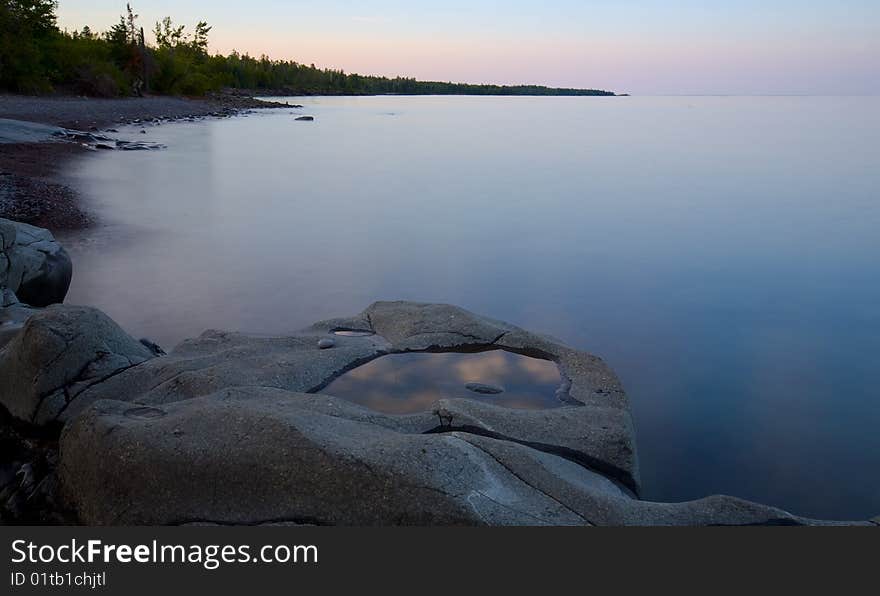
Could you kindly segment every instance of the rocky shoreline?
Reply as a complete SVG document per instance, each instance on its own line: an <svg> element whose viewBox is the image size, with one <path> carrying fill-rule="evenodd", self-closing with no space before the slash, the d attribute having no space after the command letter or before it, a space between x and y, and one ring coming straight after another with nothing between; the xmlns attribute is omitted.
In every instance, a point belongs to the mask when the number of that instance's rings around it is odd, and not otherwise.
<svg viewBox="0 0 880 596"><path fill-rule="evenodd" d="M450 305L407 302L377 302L357 315L322 321L289 336L267 337L213 330L183 342L167 354L149 341L134 339L96 308L62 304L73 267L64 250L47 231L0 218L0 413L0 517L4 523L80 523L89 525L274 524L299 525L877 525L870 521L840 522L806 519L776 508L722 495L681 503L641 501L637 450L629 404L619 380L601 359L545 336ZM423 412L395 415L369 409L325 392L331 380L386 355L501 350L554 363L560 372L557 408L511 409L474 398L439 399Z"/></svg>
<svg viewBox="0 0 880 596"><path fill-rule="evenodd" d="M167 122L205 118L223 118L245 113L253 109L293 107L284 103L264 101L240 94L218 94L202 99L159 97L104 99L76 97L35 97L0 94L0 118L48 125L93 134L127 124L159 124ZM63 171L70 160L87 153L89 148L78 142L5 142L0 137L0 216L56 231L89 227L95 218L80 206L76 191L64 182Z"/></svg>

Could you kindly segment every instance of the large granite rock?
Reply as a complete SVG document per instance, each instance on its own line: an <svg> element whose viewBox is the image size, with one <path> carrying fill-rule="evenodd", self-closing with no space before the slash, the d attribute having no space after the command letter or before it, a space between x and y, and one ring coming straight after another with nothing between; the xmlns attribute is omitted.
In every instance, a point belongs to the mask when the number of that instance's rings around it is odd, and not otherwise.
<svg viewBox="0 0 880 596"><path fill-rule="evenodd" d="M375 304L356 317L319 322L296 336L268 338L209 330L197 339L184 341L167 357L159 358L85 390L59 416L67 421L92 402L102 399L120 399L154 406L204 396L229 387L269 387L297 392L317 392L342 373L384 354L430 350L472 350L505 349L556 361L565 383L558 393L564 407L538 411L508 409L466 399L446 400L436 405L452 416L452 428L538 445L549 451L557 450L617 480L634 493L639 493L638 469L633 428L626 397L613 373L597 358L542 336L447 305L396 302ZM338 329L368 330L375 335L363 337L334 336L336 344L333 349L320 349L317 340ZM429 431L438 426L438 417L431 412L424 412L419 432Z"/></svg>
<svg viewBox="0 0 880 596"><path fill-rule="evenodd" d="M104 314L94 308L56 305L47 308L22 312L20 327L0 350L0 404L15 418L29 423L44 424L55 420L85 390L153 357L149 349L129 336Z"/></svg>
<svg viewBox="0 0 880 596"><path fill-rule="evenodd" d="M26 224L5 219L0 219L0 289L5 288L14 293L20 302L37 307L42 307L63 302L71 281L72 273L72 265L68 254L48 230Z"/></svg>
<svg viewBox="0 0 880 596"><path fill-rule="evenodd" d="M774 508L720 496L685 503L669 504L639 501L617 483L569 459L515 442L462 432L421 433L419 417L383 415L330 396L253 387L223 390L208 396L153 407L109 400L96 402L67 426L62 436L60 477L67 500L75 503L81 521L90 525L178 524L208 523L235 524L291 523L325 525L739 525L766 524L799 525L816 523Z"/></svg>
<svg viewBox="0 0 880 596"><path fill-rule="evenodd" d="M293 337L256 337L213 330L181 344L172 353L118 371L68 396L62 409L40 409L39 419L66 421L61 440L61 489L86 524L292 523L367 525L430 524L544 525L684 525L813 524L832 523L800 518L778 509L720 495L676 505L638 500L639 481L634 435L627 400L616 377L601 360L545 337L447 305L390 302L374 304L357 316L320 322ZM321 392L336 376L385 354L416 351L477 351L502 349L554 361L562 374L558 408L516 411L472 399L441 399L425 412L403 415L383 414ZM372 335L355 336L329 335L338 330L365 331ZM318 340L333 337L334 346L322 350Z"/></svg>
<svg viewBox="0 0 880 596"><path fill-rule="evenodd" d="M505 467L456 434L430 435L395 431L395 420L370 421L371 414L353 405L323 396L290 393L274 389L229 389L214 395L155 408L114 401L100 401L70 425L63 437L61 474L68 494L77 503L80 516L87 524L170 524L206 522L255 524L270 521L354 525L422 524L535 524L569 525L583 523L579 515L516 479ZM107 472L118 476L109 483Z"/></svg>

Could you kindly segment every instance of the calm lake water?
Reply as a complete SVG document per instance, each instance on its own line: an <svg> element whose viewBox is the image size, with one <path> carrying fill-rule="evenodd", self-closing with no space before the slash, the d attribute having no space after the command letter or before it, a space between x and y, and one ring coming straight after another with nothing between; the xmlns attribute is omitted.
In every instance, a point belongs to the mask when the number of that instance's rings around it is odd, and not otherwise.
<svg viewBox="0 0 880 596"><path fill-rule="evenodd" d="M678 501L721 492L774 504L799 514L832 518L864 518L880 511L880 98L537 98L369 97L292 99L306 109L273 111L231 119L122 130L123 136L166 143L169 149L157 152L108 152L86 156L71 174L102 220L101 226L65 239L76 266L69 301L99 306L135 336L147 336L168 347L210 327L279 334L327 317L354 314L378 298L447 302L552 335L605 358L621 377L634 405L645 497ZM314 114L316 122L296 122L293 113Z"/></svg>

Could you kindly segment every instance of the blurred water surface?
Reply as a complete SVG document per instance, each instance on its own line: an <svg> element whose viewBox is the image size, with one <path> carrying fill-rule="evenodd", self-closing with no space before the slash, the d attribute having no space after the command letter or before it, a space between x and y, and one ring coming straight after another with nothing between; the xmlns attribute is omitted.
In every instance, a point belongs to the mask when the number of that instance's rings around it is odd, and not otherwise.
<svg viewBox="0 0 880 596"><path fill-rule="evenodd" d="M282 334L323 318L354 314L378 298L448 302L554 336L604 357L621 377L633 403L646 498L678 501L723 492L774 504L799 514L836 518L862 518L880 513L880 180L880 98L780 97L570 98L366 97L360 98L290 98L305 109L269 111L246 117L125 130L122 135L168 144L167 151L104 153L86 156L71 175L102 221L96 228L65 237L76 267L70 302L98 305L135 336L147 336L168 347L209 327ZM315 122L296 122L293 114L314 114Z"/></svg>

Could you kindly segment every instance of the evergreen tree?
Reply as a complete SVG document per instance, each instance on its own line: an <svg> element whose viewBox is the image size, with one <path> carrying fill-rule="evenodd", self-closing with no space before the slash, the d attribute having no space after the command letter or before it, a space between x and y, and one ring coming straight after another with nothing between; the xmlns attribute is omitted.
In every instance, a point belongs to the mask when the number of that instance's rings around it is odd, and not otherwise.
<svg viewBox="0 0 880 596"><path fill-rule="evenodd" d="M177 25L169 16L157 22L153 30L155 46L148 44L131 5L126 5L126 13L104 35L97 35L88 27L73 33L59 31L56 21L56 0L0 0L0 89L22 92L47 92L59 88L92 95L140 94L145 91L167 94L201 95L228 87L267 93L302 94L454 94L481 95L614 95L604 91L577 89L556 89L539 86L468 85L445 82L420 82L412 78L365 76L288 61L274 60L264 55L257 58L234 51L227 56L209 54L209 34L212 29L205 21L197 22L191 35L184 25Z"/></svg>

